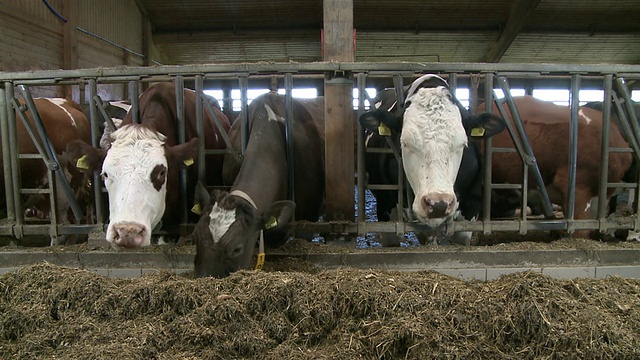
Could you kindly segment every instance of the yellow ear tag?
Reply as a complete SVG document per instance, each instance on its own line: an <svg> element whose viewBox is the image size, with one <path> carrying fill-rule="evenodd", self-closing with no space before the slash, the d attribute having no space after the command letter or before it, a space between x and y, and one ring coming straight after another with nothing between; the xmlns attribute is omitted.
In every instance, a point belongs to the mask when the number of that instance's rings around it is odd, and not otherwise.
<svg viewBox="0 0 640 360"><path fill-rule="evenodd" d="M183 162L186 166L190 166L195 163L194 162L193 158L190 158L183 161Z"/></svg>
<svg viewBox="0 0 640 360"><path fill-rule="evenodd" d="M378 127L378 132L380 136L391 136L391 131L389 127L384 124L380 124Z"/></svg>
<svg viewBox="0 0 640 360"><path fill-rule="evenodd" d="M277 226L277 222L276 218L272 216L273 217L270 217L267 223L266 223L264 228L267 230L273 228Z"/></svg>
<svg viewBox="0 0 640 360"><path fill-rule="evenodd" d="M200 205L201 204L198 203L194 204L190 211L194 213L194 214L201 215L202 210Z"/></svg>
<svg viewBox="0 0 640 360"><path fill-rule="evenodd" d="M265 262L265 254L264 252L258 254L256 262L255 270L262 270Z"/></svg>
<svg viewBox="0 0 640 360"><path fill-rule="evenodd" d="M76 166L78 169L87 170L89 169L89 165L87 161L87 155L84 155L78 159L76 165Z"/></svg>
<svg viewBox="0 0 640 360"><path fill-rule="evenodd" d="M472 129L470 135L473 137L482 137L485 133L485 129L482 127L477 127Z"/></svg>

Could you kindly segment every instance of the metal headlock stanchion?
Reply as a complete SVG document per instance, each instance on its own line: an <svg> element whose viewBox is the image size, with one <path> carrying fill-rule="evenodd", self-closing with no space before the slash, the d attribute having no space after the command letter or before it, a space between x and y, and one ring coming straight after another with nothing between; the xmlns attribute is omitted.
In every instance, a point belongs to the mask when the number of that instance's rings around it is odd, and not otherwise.
<svg viewBox="0 0 640 360"><path fill-rule="evenodd" d="M22 92L25 102L25 106L20 105L15 98L11 100L13 106L19 115L27 131L49 171L54 171L56 175L54 179L51 175L48 179L60 182L63 191L69 202L70 207L76 219L81 220L84 216L83 212L76 200L72 190L62 168L59 163L55 150L52 145L29 90L25 85L18 86ZM52 209L51 215L51 236L58 236L57 226L56 203L55 195L56 193L55 184L50 180L48 194L49 192ZM35 125L35 130L26 115L27 110L31 112L31 116ZM31 193L26 189L21 189L19 193ZM16 203L20 201L18 196ZM41 192L38 189L34 192Z"/></svg>
<svg viewBox="0 0 640 360"><path fill-rule="evenodd" d="M286 148L288 184L288 199L295 202L295 178L294 171L295 167L294 146L293 102L292 94L293 84L293 78L292 73L285 73L284 81L285 91L285 136ZM295 217L295 211L294 213L294 219Z"/></svg>

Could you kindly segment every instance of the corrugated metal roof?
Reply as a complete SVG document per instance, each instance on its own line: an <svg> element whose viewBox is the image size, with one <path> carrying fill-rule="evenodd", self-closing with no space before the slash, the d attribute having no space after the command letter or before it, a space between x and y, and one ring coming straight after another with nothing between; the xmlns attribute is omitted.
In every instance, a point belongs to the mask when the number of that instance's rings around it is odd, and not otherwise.
<svg viewBox="0 0 640 360"><path fill-rule="evenodd" d="M222 1L184 0L179 2L164 0L137 0L147 13L153 26L153 41L171 64L226 62L282 61L308 62L322 60L320 37L323 15L322 0L282 0L268 1L246 0ZM354 26L356 30L356 61L417 61L472 62L481 61L494 43L498 40L508 21L514 0L460 0L456 1L416 0L354 0ZM542 0L523 22L522 27L501 58L501 62L576 63L613 63L640 64L640 20L640 0Z"/></svg>

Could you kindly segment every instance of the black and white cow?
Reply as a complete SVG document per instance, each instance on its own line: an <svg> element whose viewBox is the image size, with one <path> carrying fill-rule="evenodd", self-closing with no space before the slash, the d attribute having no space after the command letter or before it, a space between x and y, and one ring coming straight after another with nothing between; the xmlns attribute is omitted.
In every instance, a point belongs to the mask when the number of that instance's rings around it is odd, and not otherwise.
<svg viewBox="0 0 640 360"><path fill-rule="evenodd" d="M482 201L482 155L477 140L485 139L502 131L506 126L503 119L492 114L484 113L472 116L460 103L451 92L446 81L439 76L428 74L415 80L406 93L406 100L403 105L397 103L394 89L385 90L375 98L375 109L363 114L359 120L363 127L372 133L366 147L383 146L387 142L383 137L388 130L393 143L398 144L401 150L403 167L408 181L415 196L411 207L413 213L419 222L437 228L447 220L462 217L470 221L479 215ZM378 154L368 153L366 163L370 183L380 180L387 184L397 184L397 168L391 154ZM374 194L378 200L378 220L389 220L389 214L397 202L397 192L392 191L382 194L377 189ZM459 243L470 244L471 233L456 233L452 241Z"/></svg>
<svg viewBox="0 0 640 360"><path fill-rule="evenodd" d="M270 92L253 100L249 107L249 138L245 153L239 163L228 157L224 158L225 178L235 177L230 193L215 189L210 195L200 186L196 193L202 208L202 217L194 229L193 238L196 245L195 272L196 277L212 276L224 277L237 270L251 268L257 240L264 229L264 243L270 247L280 246L286 239L287 226L295 212L295 220L318 221L324 198L324 157L323 98L315 99L317 106L310 102L293 99L294 184L290 184L288 179L284 116L285 112L285 97ZM241 121L235 121L230 131L230 136L235 149L240 149ZM293 186L295 202L288 201L288 189Z"/></svg>

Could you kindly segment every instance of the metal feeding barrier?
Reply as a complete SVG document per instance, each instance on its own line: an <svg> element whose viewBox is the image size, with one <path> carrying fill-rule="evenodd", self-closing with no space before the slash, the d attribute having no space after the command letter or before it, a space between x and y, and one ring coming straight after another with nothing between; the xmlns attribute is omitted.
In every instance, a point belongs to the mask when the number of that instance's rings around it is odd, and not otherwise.
<svg viewBox="0 0 640 360"><path fill-rule="evenodd" d="M639 190L636 194L633 216L611 219L607 217L605 197L609 189L638 189L637 183L609 183L607 175L609 153L629 151L639 158L640 128L632 103L628 83L640 79L640 65L475 64L471 63L323 63L235 64L58 70L0 73L0 119L5 180L6 218L0 224L0 234L20 238L26 235L86 234L104 229L107 219L101 179L96 172L93 177L93 193L95 200L95 222L91 224L59 224L56 214L56 196L63 195L70 201L76 218L84 217L59 166L32 102L30 88L37 87L77 86L82 100L87 90L91 128L92 146L98 147L101 134L100 124L106 121L112 131L113 125L102 106L103 102L98 93L98 86L119 84L125 89L131 103L132 121L138 123L138 98L141 88L153 82L172 81L176 86L180 144L184 142L184 114L183 89L185 85L194 88L197 94L196 117L198 133L204 134L204 112L209 111L219 128L220 122L204 93L205 81L236 83L240 91L241 110L238 119L244 125L241 133L242 149L233 150L226 132L223 136L227 150L205 150L204 142L200 142L198 179L205 180L204 155L227 154L234 157L244 153L248 139L248 90L273 78L283 79L285 91L286 124L289 182L293 180L292 110L292 92L295 84L312 82L320 86L327 75L339 74L352 78L358 93L356 117L364 113L367 100L365 89L370 86L403 88L403 82L425 73L437 73L447 78L453 90L463 82L476 94L479 89L474 87L474 78L484 80L482 91L487 104L497 102L501 117L506 118L502 105L506 103L515 123L507 129L516 143L514 149L494 148L490 139L485 146L483 217L476 221L451 221L446 231L473 231L488 234L495 231L509 231L524 234L533 230L565 230L570 233L579 229L600 230L625 229L640 230ZM513 83L523 85L555 83L569 88L571 95L570 145L568 203L564 219L553 219L552 207L526 133L510 92ZM584 84L604 91L602 145L602 160L597 218L575 221L574 212L577 147L578 92ZM20 88L29 110L35 117L38 133L31 131L33 140L40 144L38 157L46 163L50 172L48 189L24 189L20 187L19 160L28 156L19 154L16 139L16 112L24 125L28 124L20 104L14 92L15 87ZM293 224L307 232L361 235L372 232L384 232L400 234L430 230L428 226L406 219L388 222L368 222L365 217L365 191L358 191L356 220ZM532 187L539 189L543 196L544 219L528 219L525 213L516 219L499 220L490 218L491 189L519 189L522 193L522 206L526 207L527 190ZM517 151L523 162L523 184L494 184L491 180L491 153L500 151ZM366 184L364 162L365 150L364 143L364 131L358 123L355 184L359 188L398 190L398 214L403 214L410 188L405 185L404 173L400 167L398 186ZM22 210L22 195L35 191L49 194L52 217L48 224L26 222ZM618 116L621 130L629 134L630 149L610 148L608 142L610 130L609 117L614 110ZM190 206L184 201L181 233L189 232L193 224L187 224L187 212ZM495 83L506 95L499 101L494 93ZM182 171L180 191L186 193L186 172ZM56 181L62 182L64 194L57 194ZM400 153L395 150L396 161L401 165ZM293 192L291 188L287 196L293 200ZM397 95L399 99L404 95L399 89Z"/></svg>

